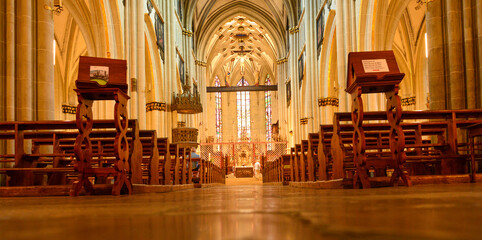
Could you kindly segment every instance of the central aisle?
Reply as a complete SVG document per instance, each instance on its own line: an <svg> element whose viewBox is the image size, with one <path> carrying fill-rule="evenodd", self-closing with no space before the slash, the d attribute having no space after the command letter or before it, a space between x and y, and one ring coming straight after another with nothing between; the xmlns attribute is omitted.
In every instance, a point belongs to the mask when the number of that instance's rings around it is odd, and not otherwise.
<svg viewBox="0 0 482 240"><path fill-rule="evenodd" d="M249 185L227 186L186 190L175 192L156 194L141 194L121 197L103 196L25 198L0 198L0 239L164 239L425 239L477 239L481 230L480 219L482 219L482 184L461 184L459 185L428 185L422 186L357 190L320 190L300 189L284 186Z"/></svg>
<svg viewBox="0 0 482 240"><path fill-rule="evenodd" d="M254 178L234 178L236 177L228 178L230 177L226 178L226 186L230 186L247 185L263 185L262 179L253 177Z"/></svg>

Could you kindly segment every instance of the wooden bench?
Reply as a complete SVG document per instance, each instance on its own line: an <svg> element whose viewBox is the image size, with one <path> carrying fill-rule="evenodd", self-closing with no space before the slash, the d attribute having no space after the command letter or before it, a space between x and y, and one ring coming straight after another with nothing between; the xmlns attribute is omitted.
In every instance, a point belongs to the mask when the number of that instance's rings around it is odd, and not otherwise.
<svg viewBox="0 0 482 240"><path fill-rule="evenodd" d="M160 185L160 176L162 175L159 170L160 158L158 146L157 133L155 130L143 130L139 132L139 139L142 145L142 163L141 167L142 171L142 183L146 184L155 185ZM137 180L139 177L137 175Z"/></svg>
<svg viewBox="0 0 482 240"><path fill-rule="evenodd" d="M65 167L68 165L73 166L74 159L75 156L74 151L75 140L77 134L73 132L35 132L26 134L33 134L32 140L33 152L37 154L32 154L32 156L39 156L49 161L53 160L53 166L56 167L60 166ZM93 131L90 135L93 150L92 159L93 167L99 168L106 167L112 167L113 163L115 159L113 142L117 133L111 130L103 130L99 131ZM140 166L141 162L142 152L136 152L136 149L142 151L143 147L137 146L141 143L135 143L134 140L139 138L139 136L136 137L132 131L128 131L127 137L132 146L129 153L131 166L129 175L132 183L142 183ZM41 146L48 146L53 144L54 154L40 154L39 150ZM96 183L107 183L107 179L96 175ZM49 180L49 185L58 184L66 184L66 182L56 183ZM40 158L36 161L41 162Z"/></svg>
<svg viewBox="0 0 482 240"><path fill-rule="evenodd" d="M78 133L77 127L75 121L35 121L31 122L0 122L0 139L9 139L15 141L15 154L3 154L4 162L12 162L15 164L14 168L2 168L0 172L10 176L9 185L15 185L20 186L31 185L35 183L34 176L47 173L52 176L56 176L57 180L49 179L48 184L60 184L64 183L61 176L67 173L73 173L75 165L73 150L73 144ZM94 122L93 129L111 129L115 128L115 123L111 120L99 120ZM105 130L94 132L90 137L95 140L95 138L107 138L114 139L113 131ZM131 132L131 139L135 139L137 124L137 120L130 120L128 126ZM130 165L135 166L140 163L136 162L136 155L132 155L130 159ZM97 153L92 156L101 158L112 155L108 153ZM49 146L53 149L48 152L40 151L42 146ZM32 149L31 153L25 151L25 147L31 144L26 141L31 141ZM109 171L101 171L100 174L108 174ZM136 146L131 149L143 148L141 146ZM93 144L93 149L97 146ZM48 167L49 170L44 170Z"/></svg>
<svg viewBox="0 0 482 240"><path fill-rule="evenodd" d="M329 132L330 128L321 126L320 134L323 139L322 150L320 157L320 165L330 167L330 158L337 154L341 153L343 160L336 165L336 160L332 163L333 173L338 172L342 172L346 178L352 176L347 172L348 168L350 171L354 170L352 149L351 145L353 128L349 124L340 126L339 134L335 135L337 140L329 141L333 134ZM403 130L406 136L406 149L407 159L413 161L417 161L421 159L426 159L441 158L441 152L435 153L434 150L438 147L445 147L446 143L437 143L427 142L423 143L422 136L437 136L438 138L445 133L447 127L443 128L444 124L435 124L431 123L423 124L412 124L402 124ZM390 150L388 126L385 124L365 124L367 160L367 167L372 168L376 175L383 174L388 166L387 162L392 158ZM417 134L414 130L420 127L435 127L435 129L428 129ZM343 165L343 172L336 168L341 168ZM320 175L326 176L326 174L320 173ZM326 150L330 147L332 151ZM426 149L423 153L421 149Z"/></svg>
<svg viewBox="0 0 482 240"><path fill-rule="evenodd" d="M282 180L281 177L282 176L281 171L282 171L281 166L281 158L278 158L272 161L268 161L264 163L263 172L263 182L269 183L270 182L279 182Z"/></svg>
<svg viewBox="0 0 482 240"><path fill-rule="evenodd" d="M290 157L290 178L292 182L297 181L297 174L295 169L298 167L294 165L296 164L297 165L294 154L295 154L295 148L293 147L291 148L290 149L289 155Z"/></svg>
<svg viewBox="0 0 482 240"><path fill-rule="evenodd" d="M168 138L157 138L157 143L159 154L160 159L159 160L159 181L161 184L168 185L172 184L171 181L172 180L171 175L171 155L170 155Z"/></svg>
<svg viewBox="0 0 482 240"><path fill-rule="evenodd" d="M281 156L282 162L282 170L283 172L282 177L283 185L287 185L291 180L292 182L291 175L290 155L288 154L284 154Z"/></svg>
<svg viewBox="0 0 482 240"><path fill-rule="evenodd" d="M458 152L458 148L462 145L458 143L457 132L462 128L481 121L482 114L482 110L445 110L441 111L407 111L403 112L402 117L405 121L433 121L419 124L416 129L411 128L415 135L414 142L410 142L410 138L407 138L405 149L407 157L406 160L406 166L410 165L425 164L429 162L440 164L440 174L454 174L466 172L465 167L469 155ZM333 164L337 166L334 171L335 178L344 177L340 167L344 159L350 155L345 142L344 141L342 128L348 126L343 126L342 122L351 123L351 113L335 113L333 129L335 140L332 140L331 154L335 159ZM385 116L386 112L367 112L364 116L365 120L382 120ZM437 141L425 141L420 137L426 135L436 135ZM320 155L320 159L327 157L326 150ZM363 127L366 133L370 125L365 123ZM404 130L410 128L408 123L403 123ZM386 159L380 158L385 162L390 160L390 156L385 156ZM386 149L386 144L381 146ZM416 167L411 170L417 171ZM475 117L480 119L470 119ZM407 132L406 136L411 136ZM371 149L368 145L366 149Z"/></svg>
<svg viewBox="0 0 482 240"><path fill-rule="evenodd" d="M295 144L295 146L292 150L291 153L293 160L293 167L294 177L294 181L297 182L301 181L301 167L302 169L300 158L301 160L301 144Z"/></svg>

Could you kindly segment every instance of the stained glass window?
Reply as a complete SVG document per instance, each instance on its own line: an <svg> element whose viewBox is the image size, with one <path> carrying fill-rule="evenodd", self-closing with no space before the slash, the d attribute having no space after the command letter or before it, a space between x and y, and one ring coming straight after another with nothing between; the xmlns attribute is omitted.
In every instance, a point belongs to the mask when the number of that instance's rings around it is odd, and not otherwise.
<svg viewBox="0 0 482 240"><path fill-rule="evenodd" d="M215 95L215 104L216 124L216 138L217 142L221 142L222 140L222 97L221 92L216 92ZM215 85L216 87L220 87L220 81L218 77L216 75L215 80Z"/></svg>
<svg viewBox="0 0 482 240"><path fill-rule="evenodd" d="M245 91L241 92L237 92L237 112L238 134L238 141L249 141L251 138L251 133L250 102L250 93ZM249 86L248 82L243 77L237 84L237 86Z"/></svg>
<svg viewBox="0 0 482 240"><path fill-rule="evenodd" d="M272 111L271 96L271 92L267 91L265 93L265 113L266 141L271 141L272 139L272 131L271 127L272 123ZM268 73L265 83L265 85L271 85L270 77ZM271 144L268 144L267 148L269 148L266 150L273 150L270 148L272 148Z"/></svg>

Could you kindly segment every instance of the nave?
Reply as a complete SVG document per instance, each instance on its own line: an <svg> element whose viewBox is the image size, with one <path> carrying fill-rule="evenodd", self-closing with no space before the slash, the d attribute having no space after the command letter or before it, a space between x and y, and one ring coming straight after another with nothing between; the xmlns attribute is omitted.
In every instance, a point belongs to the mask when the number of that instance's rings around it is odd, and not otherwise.
<svg viewBox="0 0 482 240"><path fill-rule="evenodd" d="M470 184L418 185L412 187L326 190L302 189L278 185L227 185L205 188L198 188L159 194L137 194L130 196L81 196L76 198L62 197L0 198L0 232L3 239L202 239L476 239L480 234L481 227L477 222L482 216L482 183Z"/></svg>

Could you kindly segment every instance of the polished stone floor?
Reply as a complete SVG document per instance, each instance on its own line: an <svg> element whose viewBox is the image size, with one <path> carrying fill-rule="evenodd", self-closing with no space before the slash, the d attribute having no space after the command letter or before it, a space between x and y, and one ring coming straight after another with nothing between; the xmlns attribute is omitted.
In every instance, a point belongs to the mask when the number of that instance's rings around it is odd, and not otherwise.
<svg viewBox="0 0 482 240"><path fill-rule="evenodd" d="M454 184L452 185L421 185L412 187L384 188L361 190L320 190L292 188L287 186L247 185L224 186L155 194L141 194L121 197L101 196L26 198L0 198L0 239L81 239L85 240L96 239L307 239L482 239L482 184Z"/></svg>

